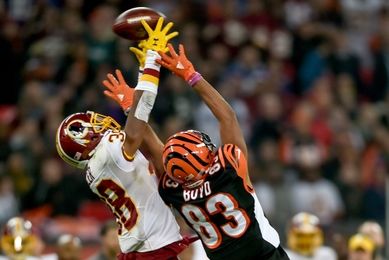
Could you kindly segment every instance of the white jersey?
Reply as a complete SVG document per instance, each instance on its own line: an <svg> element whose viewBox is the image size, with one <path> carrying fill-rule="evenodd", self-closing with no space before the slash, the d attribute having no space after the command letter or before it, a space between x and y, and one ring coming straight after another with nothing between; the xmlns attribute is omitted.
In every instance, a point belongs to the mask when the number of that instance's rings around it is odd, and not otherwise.
<svg viewBox="0 0 389 260"><path fill-rule="evenodd" d="M291 260L335 260L337 259L337 255L335 251L331 248L329 247L323 246L318 248L317 248L312 256L305 256L297 253L288 249L285 250L290 259Z"/></svg>
<svg viewBox="0 0 389 260"><path fill-rule="evenodd" d="M123 131L117 132L107 131L97 147L95 153L89 161L86 178L91 189L95 193L108 205L115 216L120 227L118 236L121 250L124 253L135 251L140 252L146 252L155 250L174 242L182 239L179 233L179 227L171 211L159 197L156 180L149 170L149 162L140 151L137 151L133 160L128 160L123 153L122 146L125 139L125 134Z"/></svg>

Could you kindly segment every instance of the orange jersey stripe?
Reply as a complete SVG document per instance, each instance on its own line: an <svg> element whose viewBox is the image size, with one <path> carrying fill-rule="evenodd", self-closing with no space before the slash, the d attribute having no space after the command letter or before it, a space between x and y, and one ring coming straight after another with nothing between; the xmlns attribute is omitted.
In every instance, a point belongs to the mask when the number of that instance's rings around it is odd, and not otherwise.
<svg viewBox="0 0 389 260"><path fill-rule="evenodd" d="M244 155L238 147L234 145L230 144L223 146L223 154L226 160L230 163L237 173L239 177L243 180L245 188L249 193L253 192L253 189L252 184L249 177L248 170L247 161Z"/></svg>

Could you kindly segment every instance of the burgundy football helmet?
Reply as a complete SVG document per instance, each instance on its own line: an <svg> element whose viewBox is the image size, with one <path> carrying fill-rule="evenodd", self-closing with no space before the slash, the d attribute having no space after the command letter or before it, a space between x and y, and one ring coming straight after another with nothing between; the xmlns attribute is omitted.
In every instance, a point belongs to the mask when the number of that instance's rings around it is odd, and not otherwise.
<svg viewBox="0 0 389 260"><path fill-rule="evenodd" d="M56 142L56 148L61 158L66 162L78 168L83 169L86 167L88 161L92 156L96 147L107 130L119 131L121 128L119 124L111 117L102 115L91 111L84 113L76 113L72 114L63 120L57 131Z"/></svg>

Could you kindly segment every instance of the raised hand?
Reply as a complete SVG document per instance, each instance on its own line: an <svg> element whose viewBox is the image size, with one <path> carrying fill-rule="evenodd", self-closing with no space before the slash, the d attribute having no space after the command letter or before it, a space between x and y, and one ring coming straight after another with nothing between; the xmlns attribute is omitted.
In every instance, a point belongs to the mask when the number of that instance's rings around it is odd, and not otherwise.
<svg viewBox="0 0 389 260"><path fill-rule="evenodd" d="M174 24L173 22L169 22L164 28L162 28L164 20L164 18L160 17L154 30L149 26L145 20L141 20L141 22L148 34L148 39L140 42L138 46L145 52L145 50L153 50L159 52L159 51L163 52L167 52L169 50L166 46L169 40L170 40L178 35L178 32L176 31L168 34L169 30L171 29Z"/></svg>
<svg viewBox="0 0 389 260"><path fill-rule="evenodd" d="M107 74L107 79L102 81L102 83L107 89L108 90L104 90L104 94L108 97L112 99L120 105L123 110L123 111L127 112L130 107L131 109L131 107L133 103L133 97L134 89L128 86L124 79L124 78L120 70L116 69L115 71L116 75L116 77L112 74L111 73Z"/></svg>
<svg viewBox="0 0 389 260"><path fill-rule="evenodd" d="M168 44L168 48L170 55L167 54L161 51L159 53L161 57L161 59L156 61L158 63L186 81L189 81L191 77L195 74L195 70L192 63L189 61L185 54L185 50L183 45L181 43L179 46L179 54L177 54L172 45Z"/></svg>

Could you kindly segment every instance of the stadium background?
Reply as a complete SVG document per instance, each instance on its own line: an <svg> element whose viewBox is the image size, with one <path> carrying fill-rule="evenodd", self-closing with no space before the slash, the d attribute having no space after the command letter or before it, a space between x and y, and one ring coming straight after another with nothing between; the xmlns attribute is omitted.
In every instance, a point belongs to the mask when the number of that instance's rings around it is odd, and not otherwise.
<svg viewBox="0 0 389 260"><path fill-rule="evenodd" d="M94 248L98 239L98 229L103 220L111 218L110 214L89 190L82 173L64 164L56 154L54 137L58 125L65 116L73 112L91 110L113 116L121 122L125 120L119 107L103 96L101 82L107 73L119 68L123 71L129 84L136 84L137 62L128 48L133 43L120 39L112 33L111 26L116 16L126 9L137 6L149 6L162 12L175 23L174 28L181 33L172 43L183 43L195 67L215 86L235 109L250 149L250 173L260 200L267 215L285 242L285 228L291 216L304 209L319 216L326 233L326 242L344 253L343 243L363 220L373 219L385 227L385 179L389 172L389 4L386 0L225 0L193 1L47 0L1 0L0 5L0 78L1 82L0 109L0 225L4 224L10 217L21 214L33 221L35 229L50 246L61 233L73 233L80 237L87 248ZM165 71L160 84L160 92L153 113L153 124L163 139L180 129L195 128L208 132L217 144L218 126L211 114L184 82Z"/></svg>

